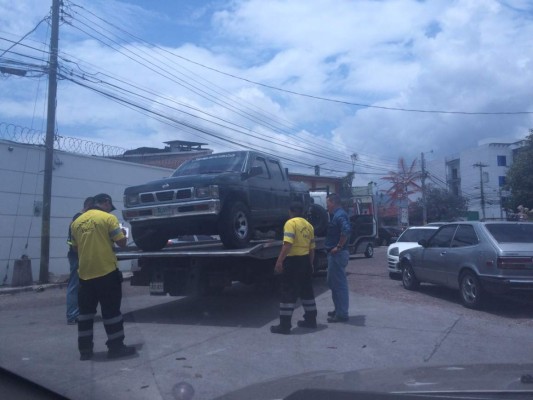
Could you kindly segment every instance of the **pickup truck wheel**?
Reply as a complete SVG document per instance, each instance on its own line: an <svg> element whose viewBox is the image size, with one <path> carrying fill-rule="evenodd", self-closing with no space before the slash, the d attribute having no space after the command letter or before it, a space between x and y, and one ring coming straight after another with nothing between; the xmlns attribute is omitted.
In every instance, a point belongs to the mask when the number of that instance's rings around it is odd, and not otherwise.
<svg viewBox="0 0 533 400"><path fill-rule="evenodd" d="M250 211L246 205L241 202L235 202L224 211L220 221L219 232L221 240L225 247L230 248L241 248L247 246L252 237L253 229L251 225Z"/></svg>
<svg viewBox="0 0 533 400"><path fill-rule="evenodd" d="M144 251L155 251L160 250L165 247L168 241L168 237L164 236L159 233L152 230L144 229L142 228L132 227L132 237L135 243L138 247Z"/></svg>
<svg viewBox="0 0 533 400"><path fill-rule="evenodd" d="M325 236L329 219L328 214L324 207L317 204L311 204L308 215L308 220L314 228L314 232L315 236Z"/></svg>
<svg viewBox="0 0 533 400"><path fill-rule="evenodd" d="M372 245L372 244L369 243L366 248L364 254L366 258L372 258L374 254L374 249Z"/></svg>

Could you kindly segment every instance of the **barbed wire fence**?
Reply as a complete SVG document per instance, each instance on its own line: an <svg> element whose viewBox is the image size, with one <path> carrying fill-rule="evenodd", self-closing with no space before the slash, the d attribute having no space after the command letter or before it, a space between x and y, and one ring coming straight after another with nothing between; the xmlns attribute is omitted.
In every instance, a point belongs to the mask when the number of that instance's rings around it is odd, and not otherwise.
<svg viewBox="0 0 533 400"><path fill-rule="evenodd" d="M117 157L122 156L127 149L116 146L105 145L105 144L67 136L63 136L56 133L54 136L54 149L74 153L93 156L108 157ZM17 125L0 122L0 140L5 140L18 143L35 145L40 146L45 146L46 133L41 131Z"/></svg>

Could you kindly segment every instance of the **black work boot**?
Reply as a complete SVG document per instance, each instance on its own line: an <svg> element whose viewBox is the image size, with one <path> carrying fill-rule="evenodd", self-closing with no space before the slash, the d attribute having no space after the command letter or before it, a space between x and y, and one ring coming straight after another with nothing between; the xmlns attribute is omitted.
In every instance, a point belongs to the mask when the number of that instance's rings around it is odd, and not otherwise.
<svg viewBox="0 0 533 400"><path fill-rule="evenodd" d="M290 334L291 328L291 316L284 315L280 315L280 324L275 326L271 326L270 331L272 332L270 333L285 334Z"/></svg>
<svg viewBox="0 0 533 400"><path fill-rule="evenodd" d="M108 359L112 359L130 356L136 354L136 348L132 346L129 346L123 345L115 348L111 348L108 350L107 357Z"/></svg>
<svg viewBox="0 0 533 400"><path fill-rule="evenodd" d="M270 329L271 333L284 334L286 335L290 334L292 328L284 326L280 324L279 325L271 326Z"/></svg>
<svg viewBox="0 0 533 400"><path fill-rule="evenodd" d="M305 328L309 328L316 329L317 327L317 325L316 320L305 319L297 322L297 326L300 327Z"/></svg>

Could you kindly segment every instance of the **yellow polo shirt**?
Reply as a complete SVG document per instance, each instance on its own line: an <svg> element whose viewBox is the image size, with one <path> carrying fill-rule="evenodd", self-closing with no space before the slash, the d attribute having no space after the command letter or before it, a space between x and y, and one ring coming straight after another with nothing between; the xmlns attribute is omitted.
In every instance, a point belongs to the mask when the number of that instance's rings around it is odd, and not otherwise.
<svg viewBox="0 0 533 400"><path fill-rule="evenodd" d="M309 254L309 250L315 248L314 229L312 225L306 220L300 217L296 217L288 220L284 226L284 234L283 241L293 244L290 251L289 250L288 256L300 256Z"/></svg>
<svg viewBox="0 0 533 400"><path fill-rule="evenodd" d="M79 259L79 278L85 280L97 278L108 274L114 271L117 267L117 259L113 249L113 242L125 237L120 227L118 219L114 215L98 209L90 209L76 219L71 226L73 246L77 247Z"/></svg>

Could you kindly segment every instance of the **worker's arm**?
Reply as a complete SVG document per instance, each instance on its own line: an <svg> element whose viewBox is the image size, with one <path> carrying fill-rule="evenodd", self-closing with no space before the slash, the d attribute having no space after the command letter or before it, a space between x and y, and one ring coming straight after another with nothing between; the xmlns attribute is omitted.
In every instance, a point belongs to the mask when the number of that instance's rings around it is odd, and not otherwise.
<svg viewBox="0 0 533 400"><path fill-rule="evenodd" d="M286 242L284 242L281 250L275 265L275 272L280 274L283 270L283 263L285 259L290 251L292 247L292 243Z"/></svg>

